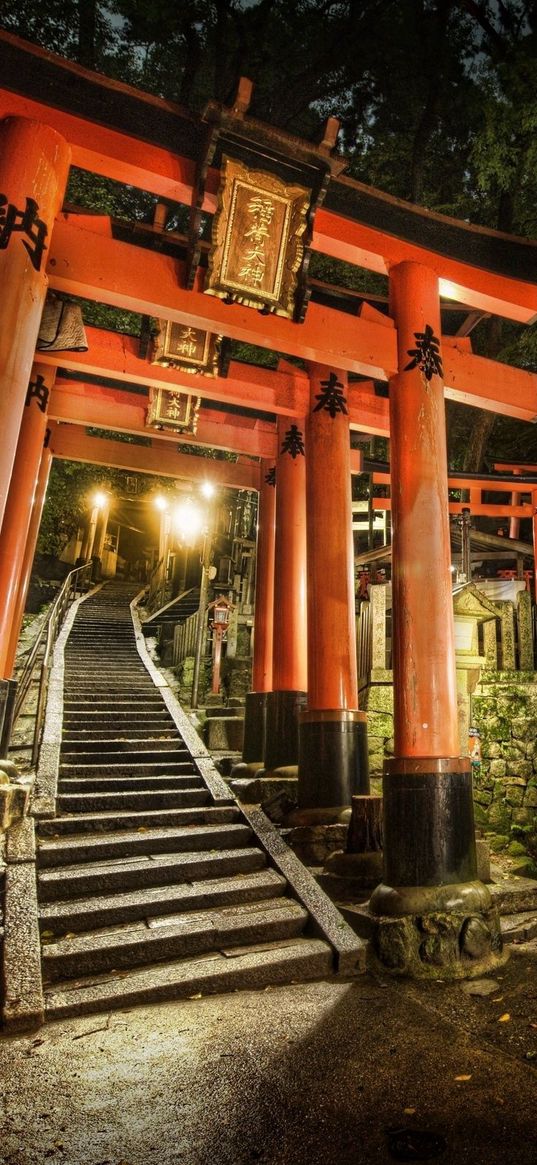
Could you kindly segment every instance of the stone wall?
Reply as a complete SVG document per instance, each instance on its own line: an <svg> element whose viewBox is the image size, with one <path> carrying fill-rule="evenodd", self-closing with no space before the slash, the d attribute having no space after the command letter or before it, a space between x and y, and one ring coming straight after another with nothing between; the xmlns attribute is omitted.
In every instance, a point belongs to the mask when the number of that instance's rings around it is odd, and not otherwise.
<svg viewBox="0 0 537 1165"><path fill-rule="evenodd" d="M520 858L520 871L537 877L537 672L488 671L483 673L471 699L471 721L481 732L482 762L474 771L474 801L476 826L484 832L493 851L504 851L514 858ZM368 714L368 749L373 792L381 792L381 778L384 758L393 755L393 689L391 672L378 670L372 673L372 683L361 696L361 705Z"/></svg>
<svg viewBox="0 0 537 1165"><path fill-rule="evenodd" d="M521 857L521 868L537 874L537 868L529 870L526 855L537 861L537 672L506 672L484 671L472 699L472 719L481 734L482 761L474 773L475 806L476 822L487 834L492 850L506 850L512 857Z"/></svg>
<svg viewBox="0 0 537 1165"><path fill-rule="evenodd" d="M393 755L393 682L391 670L376 669L372 672L371 685L361 694L360 706L368 714L368 742L369 764L372 792L379 794L382 792L381 782L384 758Z"/></svg>

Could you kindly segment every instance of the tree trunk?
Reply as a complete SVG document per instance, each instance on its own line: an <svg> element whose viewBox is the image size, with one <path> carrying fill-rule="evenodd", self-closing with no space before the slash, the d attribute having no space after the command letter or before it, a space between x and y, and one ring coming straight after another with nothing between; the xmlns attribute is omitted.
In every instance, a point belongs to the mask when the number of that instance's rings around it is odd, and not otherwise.
<svg viewBox="0 0 537 1165"><path fill-rule="evenodd" d="M97 0L79 0L78 5L78 50L77 55L78 63L89 69L96 69L96 33L97 11Z"/></svg>
<svg viewBox="0 0 537 1165"><path fill-rule="evenodd" d="M424 107L414 135L410 179L410 197L413 202L418 202L422 199L427 148L435 128L444 81L443 74L443 65L447 40L447 27L453 0L439 0L435 16L435 30L431 48L432 61L430 66L428 90Z"/></svg>

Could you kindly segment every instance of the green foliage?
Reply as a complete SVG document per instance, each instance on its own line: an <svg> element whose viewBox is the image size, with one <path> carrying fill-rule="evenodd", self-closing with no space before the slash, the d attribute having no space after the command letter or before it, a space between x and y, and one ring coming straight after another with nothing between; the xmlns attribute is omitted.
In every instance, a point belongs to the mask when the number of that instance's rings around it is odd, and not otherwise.
<svg viewBox="0 0 537 1165"><path fill-rule="evenodd" d="M81 524L89 504L92 492L100 488L110 488L122 482L124 478L118 471L74 462L53 459L46 502L41 523L37 547L37 553L58 557Z"/></svg>

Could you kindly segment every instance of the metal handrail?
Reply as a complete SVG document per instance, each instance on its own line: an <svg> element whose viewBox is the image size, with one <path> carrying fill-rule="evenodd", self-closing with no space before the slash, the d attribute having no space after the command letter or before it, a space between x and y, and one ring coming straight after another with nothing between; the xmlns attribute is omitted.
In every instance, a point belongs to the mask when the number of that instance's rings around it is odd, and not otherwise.
<svg viewBox="0 0 537 1165"><path fill-rule="evenodd" d="M70 572L66 578L29 653L18 681L13 720L14 725L25 702L39 658L41 648L45 641L45 646L41 666L32 751L32 768L36 765L38 756L44 718L53 650L68 607L75 601L79 588L82 594L82 585L86 578L90 581L93 562L88 562Z"/></svg>

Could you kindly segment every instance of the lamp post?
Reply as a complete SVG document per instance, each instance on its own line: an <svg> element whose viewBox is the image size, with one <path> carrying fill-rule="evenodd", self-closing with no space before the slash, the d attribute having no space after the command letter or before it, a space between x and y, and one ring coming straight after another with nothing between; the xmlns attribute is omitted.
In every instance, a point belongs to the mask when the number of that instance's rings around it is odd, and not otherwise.
<svg viewBox="0 0 537 1165"><path fill-rule="evenodd" d="M208 507L206 528L201 558L202 572L201 578L195 658L192 683L191 706L194 710L198 707L199 685L202 658L204 651L206 628L205 624L209 579L209 575L211 564L213 530L212 525L212 513ZM209 502L214 495L214 488L211 483L206 482L201 486L201 493Z"/></svg>
<svg viewBox="0 0 537 1165"><path fill-rule="evenodd" d="M195 655L191 699L191 707L195 709L198 705L200 673L206 633L205 622L212 549L212 516L209 507L205 515L192 499L188 498L175 509L173 516L174 527L183 544L192 545L205 526L201 560L202 571L201 575ZM202 495L209 501L214 494L214 487L206 481L201 488Z"/></svg>
<svg viewBox="0 0 537 1165"><path fill-rule="evenodd" d="M102 569L102 560L110 510L111 498L110 494L104 490L100 490L95 494L94 501L97 512L97 518L92 556L93 565L92 577L96 580L101 579Z"/></svg>
<svg viewBox="0 0 537 1165"><path fill-rule="evenodd" d="M158 560L151 586L151 597L158 593L157 606L161 601L161 596L166 583L167 563L170 533L171 529L171 517L168 498L159 493L154 499L154 504L160 516Z"/></svg>

